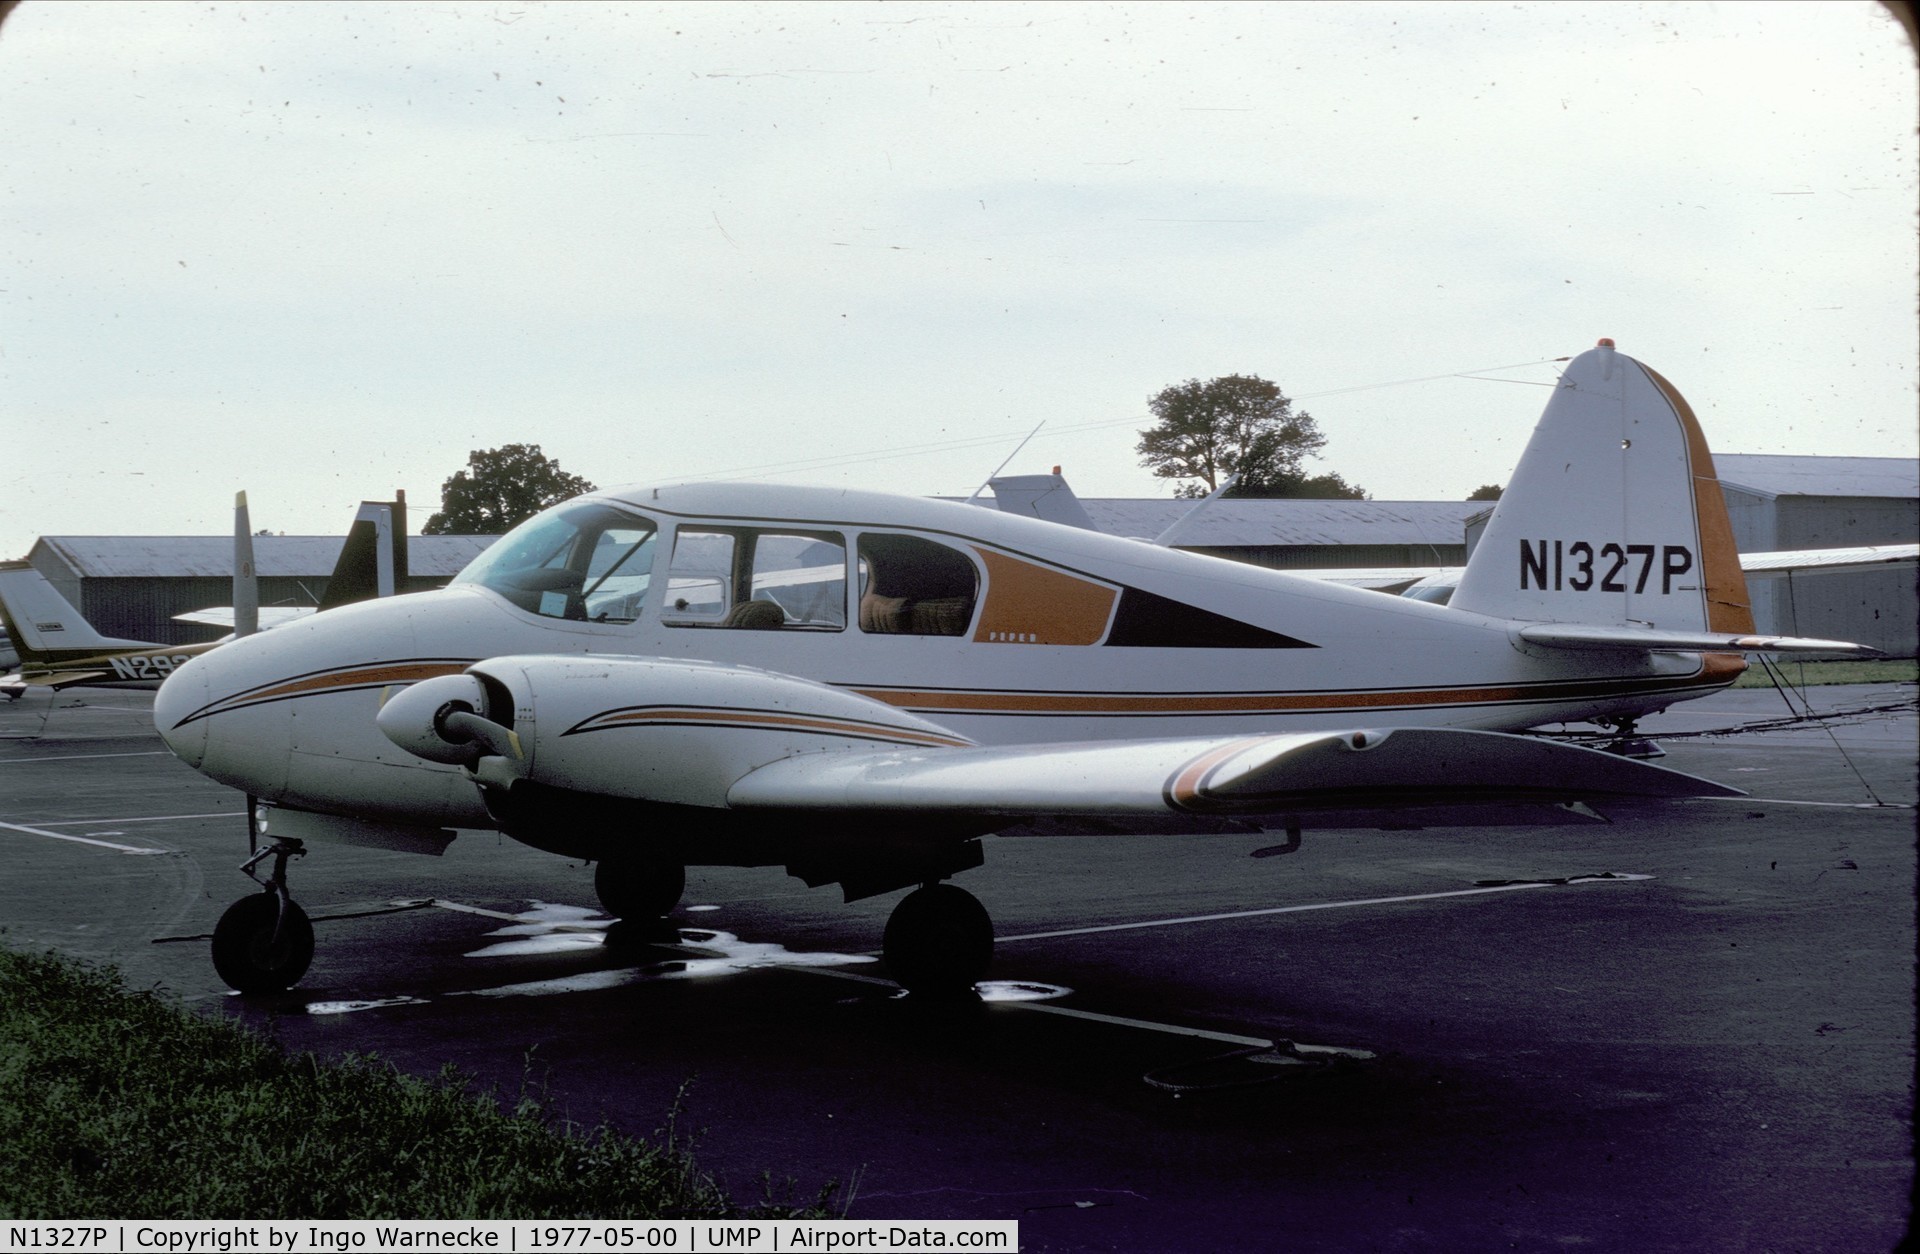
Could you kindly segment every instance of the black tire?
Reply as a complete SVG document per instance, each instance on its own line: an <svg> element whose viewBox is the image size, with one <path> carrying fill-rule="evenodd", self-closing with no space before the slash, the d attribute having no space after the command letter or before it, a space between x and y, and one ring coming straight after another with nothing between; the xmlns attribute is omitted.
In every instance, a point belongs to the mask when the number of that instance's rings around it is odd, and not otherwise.
<svg viewBox="0 0 1920 1254"><path fill-rule="evenodd" d="M626 920L654 920L667 916L680 901L685 889L685 866L679 863L635 855L617 855L599 860L595 873L595 891L604 909L615 917Z"/></svg>
<svg viewBox="0 0 1920 1254"><path fill-rule="evenodd" d="M986 910L971 893L954 885L941 883L921 887L902 900L891 914L883 936L883 956L894 979L910 992L945 996L971 993L975 982L984 977L990 965L994 946L992 922Z"/></svg>
<svg viewBox="0 0 1920 1254"><path fill-rule="evenodd" d="M278 896L268 891L240 899L227 909L214 930L211 948L215 971L234 989L244 994L278 992L291 988L308 970L316 948L312 923L300 905L288 900L283 921ZM275 943L276 926L281 934Z"/></svg>

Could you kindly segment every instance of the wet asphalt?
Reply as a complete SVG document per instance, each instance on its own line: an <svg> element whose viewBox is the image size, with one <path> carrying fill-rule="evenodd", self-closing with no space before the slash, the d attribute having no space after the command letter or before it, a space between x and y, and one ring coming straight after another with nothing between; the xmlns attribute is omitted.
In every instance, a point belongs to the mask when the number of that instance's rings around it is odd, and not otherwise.
<svg viewBox="0 0 1920 1254"><path fill-rule="evenodd" d="M256 1025L294 1048L375 1053L422 1074L452 1063L507 1097L536 1094L557 1117L685 1143L741 1199L810 1199L828 1185L851 1218L1017 1218L1025 1250L1892 1250L1906 1233L1913 1173L1916 726L1913 684L1807 689L1817 709L1869 711L1833 726L1693 737L1787 714L1779 693L1728 692L1649 721L1674 766L1749 790L1748 800L1678 804L1604 825L1307 834L1298 853L1253 858L1275 838L1210 836L988 841L988 864L957 879L992 910L1001 941L983 1002L927 1005L899 995L872 956L896 894L850 905L771 870L692 869L674 943L608 944L587 867L485 834L464 834L442 859L319 845L292 867L294 893L316 918L320 949L305 981L284 996L238 998L210 968L204 934L248 884L240 798L172 760L150 728L151 694L93 690L0 705L0 942L118 963L132 985Z"/></svg>

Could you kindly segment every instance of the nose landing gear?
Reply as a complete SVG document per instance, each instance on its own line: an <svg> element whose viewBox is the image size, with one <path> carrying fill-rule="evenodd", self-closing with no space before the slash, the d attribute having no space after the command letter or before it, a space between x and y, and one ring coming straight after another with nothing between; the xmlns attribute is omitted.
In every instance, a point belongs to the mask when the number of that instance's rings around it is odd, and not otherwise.
<svg viewBox="0 0 1920 1254"><path fill-rule="evenodd" d="M234 989L244 994L285 991L305 974L313 957L315 945L313 927L305 911L291 898L286 881L287 862L306 853L301 840L274 837L239 868L263 887L263 892L236 901L225 911L214 930L211 944L212 960L218 974ZM269 875L263 880L255 867L270 858L274 861Z"/></svg>

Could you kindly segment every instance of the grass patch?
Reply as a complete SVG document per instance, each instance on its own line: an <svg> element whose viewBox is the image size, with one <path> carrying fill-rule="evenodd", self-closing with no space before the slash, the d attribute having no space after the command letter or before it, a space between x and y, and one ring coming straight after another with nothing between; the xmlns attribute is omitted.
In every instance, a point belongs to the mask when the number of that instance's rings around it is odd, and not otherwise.
<svg viewBox="0 0 1920 1254"><path fill-rule="evenodd" d="M743 1213L668 1137L665 1149L604 1128L586 1129L553 1120L537 1100L523 1096L509 1108L450 1067L432 1081L409 1076L370 1055L323 1063L311 1053L292 1054L239 1024L196 1016L149 993L129 993L117 971L0 948L0 1218L731 1218L747 1214L825 1216L830 1187L810 1209L765 1205Z"/></svg>
<svg viewBox="0 0 1920 1254"><path fill-rule="evenodd" d="M1867 683L1912 682L1920 679L1920 659L1887 659L1810 661L1800 662L1775 660L1775 664L1790 684L1800 687ZM1756 662L1735 683L1735 688L1772 687L1773 681Z"/></svg>

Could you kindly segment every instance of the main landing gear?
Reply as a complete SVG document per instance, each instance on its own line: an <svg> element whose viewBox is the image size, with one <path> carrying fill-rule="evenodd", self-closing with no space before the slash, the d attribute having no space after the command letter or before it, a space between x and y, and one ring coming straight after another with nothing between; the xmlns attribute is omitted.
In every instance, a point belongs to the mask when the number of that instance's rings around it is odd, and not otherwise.
<svg viewBox="0 0 1920 1254"><path fill-rule="evenodd" d="M286 879L287 862L306 853L301 841L274 837L239 868L262 886L264 891L241 899L225 910L212 935L212 960L218 974L233 988L242 993L280 992L292 987L307 971L315 950L314 930L307 914L289 895ZM264 880L256 871L257 865L271 857L272 872Z"/></svg>
<svg viewBox="0 0 1920 1254"><path fill-rule="evenodd" d="M929 996L966 996L986 973L994 950L993 926L986 910L972 894L951 884L934 881L912 891L895 907L883 934L883 956L894 979L911 993ZM643 943L660 939L667 928L663 918L679 903L686 884L684 865L645 852L624 852L601 859L595 869L595 890L603 907L620 921L608 933L609 943Z"/></svg>
<svg viewBox="0 0 1920 1254"><path fill-rule="evenodd" d="M629 944L671 938L672 928L664 921L683 896L686 881L684 864L646 853L625 852L598 860L595 871L595 891L604 909L619 921L607 933L608 944Z"/></svg>
<svg viewBox="0 0 1920 1254"><path fill-rule="evenodd" d="M974 984L986 974L994 949L993 927L987 911L972 894L950 883L930 882L912 892L896 906L884 931L883 956L894 979L912 994L947 997L971 995Z"/></svg>

